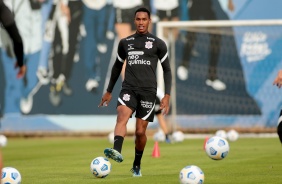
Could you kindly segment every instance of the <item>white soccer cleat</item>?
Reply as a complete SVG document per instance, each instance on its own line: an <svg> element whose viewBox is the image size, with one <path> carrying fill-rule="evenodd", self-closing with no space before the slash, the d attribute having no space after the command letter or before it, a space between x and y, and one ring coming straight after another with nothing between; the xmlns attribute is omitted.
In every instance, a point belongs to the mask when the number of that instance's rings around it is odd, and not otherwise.
<svg viewBox="0 0 282 184"><path fill-rule="evenodd" d="M188 78L188 69L187 68L183 66L179 66L177 70L177 75L180 80L187 80Z"/></svg>
<svg viewBox="0 0 282 184"><path fill-rule="evenodd" d="M214 90L221 91L226 89L226 86L223 82L218 79L217 79L213 81L209 79L206 80L206 85L207 85L213 88Z"/></svg>
<svg viewBox="0 0 282 184"><path fill-rule="evenodd" d="M47 70L46 68L41 68L41 67L37 70L36 74L40 83L43 85L47 85L50 81Z"/></svg>
<svg viewBox="0 0 282 184"><path fill-rule="evenodd" d="M97 48L100 53L106 53L107 51L107 45L105 44L99 44L98 43Z"/></svg>
<svg viewBox="0 0 282 184"><path fill-rule="evenodd" d="M112 40L113 40L115 36L114 32L110 31L107 31L106 34L107 39Z"/></svg>
<svg viewBox="0 0 282 184"><path fill-rule="evenodd" d="M32 111L33 103L33 97L30 95L29 94L27 98L21 98L20 103L20 107L21 111L23 114L27 114L30 113L31 109Z"/></svg>
<svg viewBox="0 0 282 184"><path fill-rule="evenodd" d="M86 82L86 86L85 86L87 91L89 91L89 92L93 90L94 89L96 89L99 85L98 81L94 79L90 79Z"/></svg>

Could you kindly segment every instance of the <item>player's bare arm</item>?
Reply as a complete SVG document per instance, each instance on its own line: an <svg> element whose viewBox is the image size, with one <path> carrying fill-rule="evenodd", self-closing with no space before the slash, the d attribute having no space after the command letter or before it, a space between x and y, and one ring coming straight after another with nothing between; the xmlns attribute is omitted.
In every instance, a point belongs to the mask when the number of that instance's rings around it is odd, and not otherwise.
<svg viewBox="0 0 282 184"><path fill-rule="evenodd" d="M16 62L15 67L16 69L19 68L19 70L17 74L17 78L21 78L25 75L26 71L26 67L24 61L24 48L22 38L20 34L17 26L15 22L14 17L12 13L9 8L5 5L5 3L1 0L0 3L0 21L6 30L13 43L13 46L14 52L16 56Z"/></svg>
<svg viewBox="0 0 282 184"><path fill-rule="evenodd" d="M279 88L281 88L282 84L282 70L280 70L277 75L273 83L273 85L275 85Z"/></svg>
<svg viewBox="0 0 282 184"><path fill-rule="evenodd" d="M108 105L110 102L112 98L112 94L109 92L105 92L105 93L102 98L100 104L99 103L98 107L107 106L108 106Z"/></svg>

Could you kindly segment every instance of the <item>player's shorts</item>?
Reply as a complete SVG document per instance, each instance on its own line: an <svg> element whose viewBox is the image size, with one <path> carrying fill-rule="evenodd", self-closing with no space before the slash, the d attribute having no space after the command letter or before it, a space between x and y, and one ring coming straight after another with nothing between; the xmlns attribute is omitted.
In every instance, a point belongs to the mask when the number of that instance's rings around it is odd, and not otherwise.
<svg viewBox="0 0 282 184"><path fill-rule="evenodd" d="M160 108L160 100L157 96L156 99L155 107L154 111L156 115L157 115L163 112L162 111Z"/></svg>
<svg viewBox="0 0 282 184"><path fill-rule="evenodd" d="M125 105L130 108L134 113L135 111L135 117L146 121L153 122L154 120L154 113L156 97L156 93L145 91L147 92L127 89L122 89L119 95L117 106L121 105Z"/></svg>
<svg viewBox="0 0 282 184"><path fill-rule="evenodd" d="M136 8L137 10L139 7L138 5L137 7L128 9L124 9L116 8L115 11L115 23L127 23L131 25L131 29L134 30L135 30L134 20Z"/></svg>
<svg viewBox="0 0 282 184"><path fill-rule="evenodd" d="M171 10L157 10L157 14L160 20L167 18L169 20L170 20L174 17L179 17L179 8L175 8Z"/></svg>

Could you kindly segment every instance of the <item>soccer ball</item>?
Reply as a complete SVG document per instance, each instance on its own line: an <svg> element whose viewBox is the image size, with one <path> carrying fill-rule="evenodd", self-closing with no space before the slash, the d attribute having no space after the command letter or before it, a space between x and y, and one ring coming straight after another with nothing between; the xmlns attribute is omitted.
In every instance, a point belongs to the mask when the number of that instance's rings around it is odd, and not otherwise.
<svg viewBox="0 0 282 184"><path fill-rule="evenodd" d="M154 141L163 142L165 141L165 135L163 131L161 130L160 130L154 134L153 137Z"/></svg>
<svg viewBox="0 0 282 184"><path fill-rule="evenodd" d="M215 136L208 139L205 146L205 150L208 156L212 159L217 160L221 160L225 158L228 155L229 151L229 144L227 140L223 138L218 136Z"/></svg>
<svg viewBox="0 0 282 184"><path fill-rule="evenodd" d="M108 139L111 144L114 144L114 132L110 132L108 135Z"/></svg>
<svg viewBox="0 0 282 184"><path fill-rule="evenodd" d="M228 140L233 142L237 140L239 138L239 134L236 130L232 129L233 130L229 130L227 133L227 138Z"/></svg>
<svg viewBox="0 0 282 184"><path fill-rule="evenodd" d="M111 171L111 167L112 167L110 162L107 158L100 156L101 157L97 157L93 159L90 165L90 170L93 175L98 178L105 178Z"/></svg>
<svg viewBox="0 0 282 184"><path fill-rule="evenodd" d="M217 130L215 134L215 136L217 136L221 137L225 139L227 138L227 134L225 130Z"/></svg>
<svg viewBox="0 0 282 184"><path fill-rule="evenodd" d="M184 136L183 132L179 131L177 131L173 133L172 136L172 140L175 142L183 142L184 140Z"/></svg>
<svg viewBox="0 0 282 184"><path fill-rule="evenodd" d="M5 167L2 169L2 173L1 184L20 184L21 182L21 176L20 172L16 169L12 167Z"/></svg>
<svg viewBox="0 0 282 184"><path fill-rule="evenodd" d="M180 183L181 184L203 184L204 182L204 174L202 170L197 166L193 165L189 165L185 167L180 171L179 177Z"/></svg>
<svg viewBox="0 0 282 184"><path fill-rule="evenodd" d="M0 145L1 147L5 147L7 144L7 137L4 135L0 135Z"/></svg>

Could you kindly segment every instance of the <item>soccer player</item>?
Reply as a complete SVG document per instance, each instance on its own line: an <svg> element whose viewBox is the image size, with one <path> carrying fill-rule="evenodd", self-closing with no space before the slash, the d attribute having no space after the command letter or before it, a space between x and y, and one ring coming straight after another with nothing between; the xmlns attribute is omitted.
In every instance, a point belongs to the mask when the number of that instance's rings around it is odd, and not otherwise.
<svg viewBox="0 0 282 184"><path fill-rule="evenodd" d="M19 68L17 75L17 78L21 78L25 75L26 71L26 67L24 61L24 49L22 39L20 35L17 27L12 13L9 9L4 3L3 0L0 0L0 21L4 27L7 31L11 39L12 39L14 52L16 56L17 61L15 65L16 68ZM3 165L2 154L0 150L0 173L2 176L2 169Z"/></svg>
<svg viewBox="0 0 282 184"><path fill-rule="evenodd" d="M157 117L158 121L159 124L161 129L165 135L165 139L166 143L171 143L169 136L170 135L168 130L166 121L162 113L162 110L160 108L161 99L163 98L165 94L164 94L163 90L161 90L158 86L157 91L155 105L154 112ZM124 80L124 76L126 65L126 63L125 64L124 62L123 67L121 72L122 80Z"/></svg>
<svg viewBox="0 0 282 184"><path fill-rule="evenodd" d="M217 65L220 52L221 34L215 34L209 33L209 59L208 74L206 84L207 85L218 91L227 89L225 83L218 79L217 72ZM204 20L217 20L216 13L213 7L212 0L190 0L188 4L190 6L189 10L189 14L190 20L200 20L204 17ZM190 31L188 31L186 36L188 41L185 45L183 49L183 60L177 70L177 74L180 80L188 80L188 69L189 67L193 49L197 38L197 33ZM215 31L220 32L219 28L209 28Z"/></svg>
<svg viewBox="0 0 282 184"><path fill-rule="evenodd" d="M135 157L131 171L133 172L133 176L142 176L141 171L141 161L147 140L146 134L146 130L149 122L152 122L154 118L154 109L156 98L157 87L156 72L158 61L160 61L162 67L165 87L165 96L161 99L160 107L166 115L169 111L169 105L171 85L171 71L166 44L162 40L148 32L149 24L151 23L150 12L147 8L140 8L135 11L134 21L136 28L136 33L120 40L117 53L117 57L114 65L113 65L110 79L107 90L102 97L99 107L108 105L112 97L112 91L117 80L122 70L124 62L126 62L125 76L117 103L117 119L115 129L114 145L113 148L107 148L103 151L107 157L119 162L123 162L123 157L121 153L124 139L126 132L126 126L129 119L135 111L136 122L135 138Z"/></svg>
<svg viewBox="0 0 282 184"><path fill-rule="evenodd" d="M153 6L156 10L156 14L158 17L160 21L179 21L180 8L179 4L179 0L153 0ZM168 44L169 36L169 29L165 28L167 29L164 29L164 34L165 40ZM173 28L172 30L175 41L178 37L179 31L177 28Z"/></svg>
<svg viewBox="0 0 282 184"><path fill-rule="evenodd" d="M281 124L282 120L282 111L281 109L278 121L277 129L277 133L278 133L281 144L282 144L282 122ZM273 85L275 85L279 88L281 88L282 84L282 70L280 70L277 75L273 83Z"/></svg>

